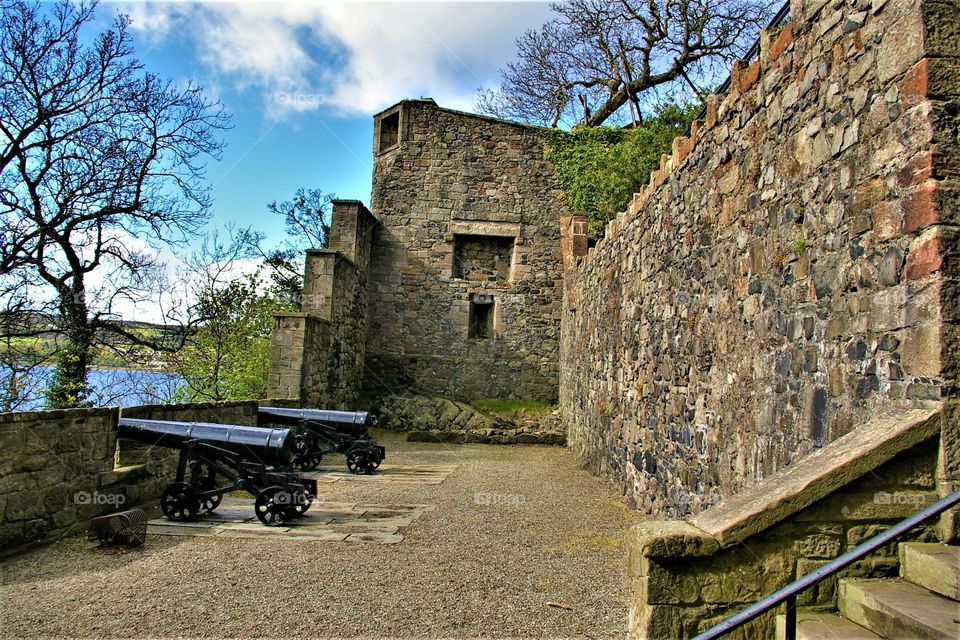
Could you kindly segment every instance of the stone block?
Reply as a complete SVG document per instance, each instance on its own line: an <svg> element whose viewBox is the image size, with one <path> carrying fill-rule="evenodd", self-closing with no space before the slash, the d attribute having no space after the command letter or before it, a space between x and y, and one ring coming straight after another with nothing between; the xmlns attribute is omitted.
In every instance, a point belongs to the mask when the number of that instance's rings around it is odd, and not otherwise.
<svg viewBox="0 0 960 640"><path fill-rule="evenodd" d="M629 553L631 558L650 557L679 557L708 555L720 548L717 542L700 530L686 522L674 520L642 523L631 530L629 542Z"/></svg>
<svg viewBox="0 0 960 640"><path fill-rule="evenodd" d="M921 279L941 270L944 265L944 252L946 248L943 241L943 234L940 229L933 229L923 235L914 242L906 258L906 263L903 276L908 280L916 280Z"/></svg>
<svg viewBox="0 0 960 640"><path fill-rule="evenodd" d="M935 378L941 374L941 351L940 328L934 325L921 325L906 329L903 333L900 346L901 362L904 371L907 376L919 376Z"/></svg>
<svg viewBox="0 0 960 640"><path fill-rule="evenodd" d="M794 38L793 31L793 23L791 20L780 32L775 39L771 42L770 55L771 60L774 61L778 59L792 42Z"/></svg>
<svg viewBox="0 0 960 640"><path fill-rule="evenodd" d="M896 29L891 29L883 34L878 48L877 69L877 74L879 81L884 83L898 76L908 70L926 54L924 22L920 11L914 10L909 10L903 12L896 21Z"/></svg>
<svg viewBox="0 0 960 640"><path fill-rule="evenodd" d="M953 0L926 0L923 4L923 17L925 29L927 55L933 58L960 58L960 9Z"/></svg>

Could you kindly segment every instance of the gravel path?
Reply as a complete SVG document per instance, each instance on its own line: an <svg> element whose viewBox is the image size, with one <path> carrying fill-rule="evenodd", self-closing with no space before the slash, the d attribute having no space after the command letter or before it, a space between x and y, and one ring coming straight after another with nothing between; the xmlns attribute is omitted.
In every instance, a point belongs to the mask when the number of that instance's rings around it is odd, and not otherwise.
<svg viewBox="0 0 960 640"><path fill-rule="evenodd" d="M578 468L570 451L558 447L413 444L381 435L391 463L449 463L461 465L439 486L340 481L320 490L328 501L431 504L437 507L403 530L405 541L393 545L280 539L237 539L150 537L141 550L101 550L79 538L72 538L0 564L0 634L4 637L265 637L410 638L414 637L619 638L625 635L627 608L625 531L636 521L607 483ZM568 604L572 611L548 606L547 601Z"/></svg>

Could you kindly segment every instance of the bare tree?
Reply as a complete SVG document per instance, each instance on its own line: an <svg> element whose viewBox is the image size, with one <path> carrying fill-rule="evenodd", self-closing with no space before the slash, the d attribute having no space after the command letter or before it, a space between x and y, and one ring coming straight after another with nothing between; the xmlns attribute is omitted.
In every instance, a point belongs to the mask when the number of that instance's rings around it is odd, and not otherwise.
<svg viewBox="0 0 960 640"><path fill-rule="evenodd" d="M716 84L717 72L727 71L731 61L744 53L770 17L773 0L572 0L551 5L556 16L536 31L527 31L517 42L517 60L501 72L503 80L499 90L481 90L478 108L485 113L550 126L564 122L597 126L609 120L623 120L622 107L629 105L633 122L639 120L640 95L657 88L689 91L695 78L700 85Z"/></svg>
<svg viewBox="0 0 960 640"><path fill-rule="evenodd" d="M143 70L129 45L128 18L121 15L88 46L81 37L81 29L93 20L96 3L63 1L47 9L21 0L0 0L0 274L25 273L56 302L56 331L63 335L47 403L54 407L83 405L89 392L86 381L92 349L102 335L119 335L134 343L159 346L126 329L115 311L120 300L135 301L157 288L162 270L155 257L158 246L182 242L196 234L208 218L209 192L204 181L204 161L218 157L223 145L215 134L230 124L220 105L205 98L200 87L175 85Z"/></svg>

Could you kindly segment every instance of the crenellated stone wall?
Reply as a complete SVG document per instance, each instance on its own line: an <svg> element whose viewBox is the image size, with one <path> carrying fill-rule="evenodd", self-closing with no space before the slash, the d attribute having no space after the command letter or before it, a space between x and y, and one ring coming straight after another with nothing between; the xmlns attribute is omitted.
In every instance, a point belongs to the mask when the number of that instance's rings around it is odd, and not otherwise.
<svg viewBox="0 0 960 640"><path fill-rule="evenodd" d="M552 165L544 159L541 133L533 127L445 109L428 100L407 100L375 116L375 157L371 208L380 222L370 269L366 388L374 396L411 392L466 400L495 397L556 401L558 385L559 306L562 289L558 222L564 211Z"/></svg>
<svg viewBox="0 0 960 640"><path fill-rule="evenodd" d="M957 361L953 329L956 318L956 208L958 49L957 3L944 0L860 0L839 5L821 0L793 0L791 22L780 31L764 33L759 61L735 65L730 94L710 97L705 120L694 124L689 138L678 138L648 186L606 230L605 237L587 253L582 220L564 220L565 299L561 348L561 406L570 444L587 467L613 479L643 512L671 518L692 515L764 479L859 426L882 409L939 399L956 389ZM940 480L957 479L956 432L945 434Z"/></svg>

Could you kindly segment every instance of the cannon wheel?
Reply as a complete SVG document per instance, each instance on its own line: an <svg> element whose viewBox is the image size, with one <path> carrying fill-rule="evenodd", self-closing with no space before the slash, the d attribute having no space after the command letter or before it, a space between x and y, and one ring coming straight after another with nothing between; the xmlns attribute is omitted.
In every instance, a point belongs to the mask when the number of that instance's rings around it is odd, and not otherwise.
<svg viewBox="0 0 960 640"><path fill-rule="evenodd" d="M375 448L372 448L371 451L372 458L374 462L373 469L375 469L379 467L382 461L379 450Z"/></svg>
<svg viewBox="0 0 960 640"><path fill-rule="evenodd" d="M161 509L167 518L177 521L186 521L195 518L200 508L200 501L190 484L183 482L176 482L169 485L162 494L160 500Z"/></svg>
<svg viewBox="0 0 960 640"><path fill-rule="evenodd" d="M318 446L312 437L297 437L296 444L296 455L290 466L299 471L310 471L316 468L322 460L322 454L317 450Z"/></svg>
<svg viewBox="0 0 960 640"><path fill-rule="evenodd" d="M312 504L315 497L305 490L301 495L303 497L293 505L293 512L298 516L304 516Z"/></svg>
<svg viewBox="0 0 960 640"><path fill-rule="evenodd" d="M208 496L201 498L201 508L208 513L213 513L215 509L219 506L222 500L222 494L217 494L212 496ZM200 483L201 490L205 492L213 489L216 487L216 483L211 475L201 476Z"/></svg>
<svg viewBox="0 0 960 640"><path fill-rule="evenodd" d="M323 457L321 453L317 451L312 451L301 455L297 455L292 462L290 466L299 471L310 471L315 469L321 462Z"/></svg>
<svg viewBox="0 0 960 640"><path fill-rule="evenodd" d="M377 467L376 457L372 457L368 451L361 449L350 451L347 455L347 466L350 471L355 474L370 474Z"/></svg>
<svg viewBox="0 0 960 640"><path fill-rule="evenodd" d="M271 486L260 491L256 497L254 507L257 518L266 526L283 526L289 518L292 508L288 499L277 499L281 496L287 497L287 491L278 486Z"/></svg>

